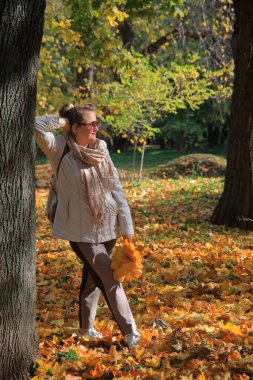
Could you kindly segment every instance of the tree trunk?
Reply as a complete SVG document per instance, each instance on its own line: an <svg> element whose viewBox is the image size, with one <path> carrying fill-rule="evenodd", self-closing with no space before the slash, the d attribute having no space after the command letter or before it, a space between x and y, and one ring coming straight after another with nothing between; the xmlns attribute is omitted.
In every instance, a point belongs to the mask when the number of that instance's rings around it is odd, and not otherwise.
<svg viewBox="0 0 253 380"><path fill-rule="evenodd" d="M142 146L141 161L139 173L139 184L142 178L142 173L143 169L144 159L145 150L146 142L144 142Z"/></svg>
<svg viewBox="0 0 253 380"><path fill-rule="evenodd" d="M80 92L81 93L83 98L91 98L93 89L94 77L94 65L92 64L90 64L89 68L85 69L81 72L76 71L76 87L78 87Z"/></svg>
<svg viewBox="0 0 253 380"><path fill-rule="evenodd" d="M179 130L178 133L177 147L177 151L180 153L184 153L185 151L185 137L184 132L183 130Z"/></svg>
<svg viewBox="0 0 253 380"><path fill-rule="evenodd" d="M133 167L135 170L136 162L136 157L137 147L137 143L135 140L134 144L133 153Z"/></svg>
<svg viewBox="0 0 253 380"><path fill-rule="evenodd" d="M225 224L230 226L253 230L253 222L244 220L240 218L253 219L253 177L252 173L253 153L253 53L253 0L234 0L234 4L236 21L234 28L233 39L233 51L235 63L235 70L234 87L232 100L231 121L228 139L228 149L227 166L224 191L220 200L214 211L211 221L216 224Z"/></svg>
<svg viewBox="0 0 253 380"><path fill-rule="evenodd" d="M0 4L0 48L1 52L0 63L0 162L0 280L1 284L0 299L0 380L25 380L29 378L29 368L34 358L38 353L38 346L36 337L35 310L35 230L34 164L35 156L34 131L34 123L36 100L37 61L41 45L45 0L2 0Z"/></svg>
<svg viewBox="0 0 253 380"><path fill-rule="evenodd" d="M119 24L119 30L121 37L124 49L131 50L134 40L135 35L133 29L132 24L129 20L125 19L122 23Z"/></svg>

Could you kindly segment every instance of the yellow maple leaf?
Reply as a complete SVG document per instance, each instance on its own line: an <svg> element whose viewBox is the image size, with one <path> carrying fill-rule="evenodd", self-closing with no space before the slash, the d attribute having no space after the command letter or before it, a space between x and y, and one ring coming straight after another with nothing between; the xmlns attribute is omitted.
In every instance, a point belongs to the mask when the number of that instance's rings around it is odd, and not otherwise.
<svg viewBox="0 0 253 380"><path fill-rule="evenodd" d="M95 369L92 369L87 372L87 374L93 378L96 378L97 379L102 376L104 372L106 367L102 364L100 363L102 362L100 362L96 364Z"/></svg>
<svg viewBox="0 0 253 380"><path fill-rule="evenodd" d="M52 370L53 372L55 377L58 378L65 377L66 373L66 364L64 362L61 364L57 362L53 364Z"/></svg>
<svg viewBox="0 0 253 380"><path fill-rule="evenodd" d="M154 358L149 358L145 359L145 363L146 365L151 367L156 368L160 366L160 358L158 357L152 357Z"/></svg>
<svg viewBox="0 0 253 380"><path fill-rule="evenodd" d="M105 360L107 360L111 362L112 363L114 363L121 359L121 355L122 356L117 350L116 347L117 346L111 345L109 352L105 358Z"/></svg>
<svg viewBox="0 0 253 380"><path fill-rule="evenodd" d="M221 321L218 325L220 325L218 326L224 330L227 330L231 332L236 335L240 335L242 336L243 334L241 332L240 326L235 325L230 322L229 322L225 324L224 325Z"/></svg>
<svg viewBox="0 0 253 380"><path fill-rule="evenodd" d="M142 356L144 354L145 350L144 348L136 348L134 354L135 357L139 360Z"/></svg>
<svg viewBox="0 0 253 380"><path fill-rule="evenodd" d="M157 331L153 329L154 330L146 330L148 329L144 330L142 334L142 338L149 344L152 340L153 336L155 336L157 333Z"/></svg>
<svg viewBox="0 0 253 380"><path fill-rule="evenodd" d="M60 327L62 327L64 324L64 320L62 319L58 319L60 320L52 320L50 323L50 325L54 325Z"/></svg>

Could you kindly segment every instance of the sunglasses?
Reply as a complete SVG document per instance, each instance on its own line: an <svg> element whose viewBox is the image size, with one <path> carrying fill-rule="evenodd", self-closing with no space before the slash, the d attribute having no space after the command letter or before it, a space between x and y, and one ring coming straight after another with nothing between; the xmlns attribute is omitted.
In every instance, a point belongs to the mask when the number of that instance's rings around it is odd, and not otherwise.
<svg viewBox="0 0 253 380"><path fill-rule="evenodd" d="M94 121L90 123L79 123L80 126L89 126L93 128L98 128L99 126L99 122L98 121Z"/></svg>

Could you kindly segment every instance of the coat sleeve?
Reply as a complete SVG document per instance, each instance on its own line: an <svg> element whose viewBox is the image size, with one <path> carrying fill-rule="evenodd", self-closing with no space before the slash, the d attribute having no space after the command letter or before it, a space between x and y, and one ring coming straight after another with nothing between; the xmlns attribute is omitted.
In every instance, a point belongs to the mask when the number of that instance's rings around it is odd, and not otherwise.
<svg viewBox="0 0 253 380"><path fill-rule="evenodd" d="M59 156L59 151L63 150L62 149L62 140L55 137L52 131L58 129L59 129L59 115L48 115L46 116L37 116L35 119L35 138L36 142L41 149L50 160L53 161Z"/></svg>
<svg viewBox="0 0 253 380"><path fill-rule="evenodd" d="M118 217L120 230L122 235L133 235L134 231L132 219L130 209L126 198L121 184L117 170L114 165L111 159L110 159L112 164L114 176L114 189L112 192L112 194L117 204L118 208Z"/></svg>

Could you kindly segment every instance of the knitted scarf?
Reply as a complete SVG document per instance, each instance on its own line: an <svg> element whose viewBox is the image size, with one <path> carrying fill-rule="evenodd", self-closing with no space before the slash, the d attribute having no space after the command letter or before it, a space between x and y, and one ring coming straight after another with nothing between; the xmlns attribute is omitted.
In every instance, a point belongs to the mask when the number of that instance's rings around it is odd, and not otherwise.
<svg viewBox="0 0 253 380"><path fill-rule="evenodd" d="M112 165L110 159L108 151L102 140L96 139L93 146L85 147L77 144L71 135L67 133L66 138L66 142L74 156L78 160L82 163L81 177L84 184L89 206L94 219L94 223L99 227L103 225L108 208L108 204L106 200L105 192L113 190L114 186Z"/></svg>

